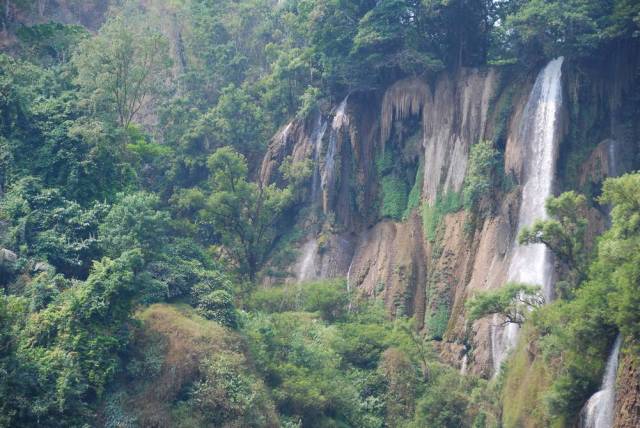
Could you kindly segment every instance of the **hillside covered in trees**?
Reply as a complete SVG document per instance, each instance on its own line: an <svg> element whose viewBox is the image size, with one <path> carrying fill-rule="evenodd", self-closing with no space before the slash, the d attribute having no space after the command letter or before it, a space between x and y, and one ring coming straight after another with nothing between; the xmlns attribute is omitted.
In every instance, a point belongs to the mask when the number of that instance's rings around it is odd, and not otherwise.
<svg viewBox="0 0 640 428"><path fill-rule="evenodd" d="M624 0L4 0L0 23L0 427L573 427L640 427L640 1Z"/></svg>

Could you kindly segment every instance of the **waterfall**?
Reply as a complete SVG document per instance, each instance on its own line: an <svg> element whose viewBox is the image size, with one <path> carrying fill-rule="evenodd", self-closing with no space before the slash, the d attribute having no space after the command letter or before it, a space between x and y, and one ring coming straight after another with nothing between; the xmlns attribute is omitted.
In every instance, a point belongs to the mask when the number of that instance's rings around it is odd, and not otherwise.
<svg viewBox="0 0 640 428"><path fill-rule="evenodd" d="M310 239L312 240L307 241L302 248L302 256L299 263L297 272L297 276L298 282L301 282L313 279L317 277L315 262L315 258L317 251L317 241L314 239Z"/></svg>
<svg viewBox="0 0 640 428"><path fill-rule="evenodd" d="M464 376L467 374L468 370L468 355L469 354L465 353L462 359L462 361L460 369L460 375Z"/></svg>
<svg viewBox="0 0 640 428"><path fill-rule="evenodd" d="M314 170L312 184L312 203L319 201L320 191L320 158L323 138L327 128L327 122L322 119L322 114L318 114L318 120L311 137L313 145L313 150Z"/></svg>
<svg viewBox="0 0 640 428"><path fill-rule="evenodd" d="M561 69L564 57L560 57L549 62L539 73L527 101L516 137L523 150L522 154L523 164L523 179L522 194L517 229L519 233L522 228L531 226L535 220L548 218L545 207L546 198L552 196L557 154L557 119L562 100ZM547 302L553 298L552 267L551 253L543 244L527 245L518 245L516 236L507 276L508 281L539 285ZM518 332L518 324L510 324L503 328L494 322L492 329L492 348L494 372L498 371L505 356L516 343Z"/></svg>
<svg viewBox="0 0 640 428"><path fill-rule="evenodd" d="M322 176L321 177L321 186L324 194L323 203L323 210L325 214L328 212L328 192L331 191L335 183L335 160L337 149L337 142L338 134L344 126L349 124L349 118L346 113L346 109L348 97L348 94L337 108L334 115L329 137L329 142L325 156Z"/></svg>
<svg viewBox="0 0 640 428"><path fill-rule="evenodd" d="M609 177L618 177L617 158L617 140L612 139L609 140L607 149L608 151L608 173Z"/></svg>
<svg viewBox="0 0 640 428"><path fill-rule="evenodd" d="M592 396L590 398L585 405L581 413L581 428L610 428L613 426L615 405L615 387L617 374L619 354L621 343L621 336L618 335L606 365L603 381L601 389Z"/></svg>
<svg viewBox="0 0 640 428"><path fill-rule="evenodd" d="M350 282L351 272L353 265L354 261L354 257L352 257L349 266L347 273L346 280L347 295L349 300L348 309L350 313L352 309L352 304L351 287Z"/></svg>
<svg viewBox="0 0 640 428"><path fill-rule="evenodd" d="M557 150L556 126L558 110L562 102L561 69L563 58L561 57L550 62L538 75L524 112L523 119L518 135L519 141L525 144L524 160L525 158L524 181L518 223L518 231L533 224L535 220L548 218L544 203L552 194L556 164ZM552 280L552 266L548 249L544 244L520 245L516 243L508 273L509 281L514 281L540 285L546 300L550 301L553 297Z"/></svg>

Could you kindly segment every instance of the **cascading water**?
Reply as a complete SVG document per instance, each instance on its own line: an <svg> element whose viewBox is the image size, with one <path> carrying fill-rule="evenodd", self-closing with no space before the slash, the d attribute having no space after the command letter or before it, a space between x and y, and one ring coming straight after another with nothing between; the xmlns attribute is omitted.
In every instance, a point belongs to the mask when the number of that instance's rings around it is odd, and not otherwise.
<svg viewBox="0 0 640 428"><path fill-rule="evenodd" d="M469 354L465 353L462 359L462 361L460 369L460 373L463 377L464 376L467 374L468 370L468 355Z"/></svg>
<svg viewBox="0 0 640 428"><path fill-rule="evenodd" d="M610 428L613 426L615 405L615 389L621 340L621 336L619 334L615 342L611 353L607 361L606 367L601 390L597 392L588 400L581 413L581 428Z"/></svg>
<svg viewBox="0 0 640 428"><path fill-rule="evenodd" d="M533 224L536 219L546 219L545 200L552 195L557 155L557 119L562 101L561 69L563 62L563 56L549 62L537 77L524 110L517 136L518 142L522 145L524 162L522 195L518 220L518 231ZM550 301L553 297L551 254L543 244L527 245L519 245L516 240L511 255L511 260L507 276L509 281L539 285L546 300ZM497 372L504 358L517 339L518 328L517 324L509 324L502 328L494 317L492 332L492 347L494 371Z"/></svg>
<svg viewBox="0 0 640 428"><path fill-rule="evenodd" d="M319 201L320 193L320 160L322 141L327 128L327 122L323 120L322 115L319 113L317 123L312 134L312 139L314 147L314 169L312 185L312 203L315 203Z"/></svg>
<svg viewBox="0 0 640 428"><path fill-rule="evenodd" d="M617 151L618 147L617 140L611 139L608 144L607 150L608 152L608 175L611 177L616 177L619 175L618 172Z"/></svg>
<svg viewBox="0 0 640 428"><path fill-rule="evenodd" d="M298 282L301 282L313 279L317 277L315 258L317 251L317 241L314 239L307 241L302 248L302 256L299 262L297 272L297 276Z"/></svg>
<svg viewBox="0 0 640 428"><path fill-rule="evenodd" d="M346 113L348 95L336 108L331 126L328 146L321 166L321 152L323 140L329 124L319 114L318 119L311 136L311 140L313 144L314 172L312 186L312 200L314 204L321 202L324 214L328 213L328 199L327 195L334 185L335 177L335 168L338 134L344 126L349 124L349 119ZM314 238L304 244L297 268L297 278L299 282L314 279L323 274L319 272L316 263L318 244ZM322 192L322 198L319 197Z"/></svg>
<svg viewBox="0 0 640 428"><path fill-rule="evenodd" d="M349 123L349 119L346 110L348 95L347 95L337 108L334 115L329 137L329 143L326 151L321 179L321 185L323 192L325 195L330 191L334 184L335 176L335 160L337 148L337 143L338 133L343 127ZM323 202L323 210L325 214L328 212L328 206L326 195Z"/></svg>

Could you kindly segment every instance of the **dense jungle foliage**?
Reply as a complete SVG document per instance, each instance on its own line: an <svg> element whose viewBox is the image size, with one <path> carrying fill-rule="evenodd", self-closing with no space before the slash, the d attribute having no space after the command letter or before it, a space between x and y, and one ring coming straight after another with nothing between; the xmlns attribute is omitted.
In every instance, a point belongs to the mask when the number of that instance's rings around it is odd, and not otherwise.
<svg viewBox="0 0 640 428"><path fill-rule="evenodd" d="M504 373L489 382L439 363L431 341L408 318L388 319L380 303L355 300L343 280L265 288L258 285L264 265L276 249L290 244L292 224L312 172L309 163L286 163L282 169L284 182L268 185L257 180L260 160L272 135L288 120L334 103L351 91L379 91L398 78L415 75L431 79L440 71L491 64L529 70L553 57L590 58L640 36L640 3L633 0L179 0L128 2L111 6L99 31L54 22L22 26L2 16L3 36L12 42L0 58L0 427L124 426L481 427L501 426ZM544 242L559 256L562 287L559 301L527 314L544 354L558 375L543 407L550 420L573 420L582 402L597 388L607 351L619 331L640 344L640 174L631 174L606 182L599 203L612 206L612 225L593 249L585 244L581 196L571 192L549 202L552 218L523 233L522 242ZM472 153L470 172L462 195L445 195L436 207L423 207L425 224L432 231L445 213L463 209L491 216L491 193L505 184L496 166L499 154L490 144L480 142ZM402 219L407 204L417 208L419 195L389 174L384 184L383 216ZM471 308L476 315L513 310L513 295L480 295ZM21 14L36 10L38 1L6 2ZM164 363L173 357L176 370L168 373Z"/></svg>

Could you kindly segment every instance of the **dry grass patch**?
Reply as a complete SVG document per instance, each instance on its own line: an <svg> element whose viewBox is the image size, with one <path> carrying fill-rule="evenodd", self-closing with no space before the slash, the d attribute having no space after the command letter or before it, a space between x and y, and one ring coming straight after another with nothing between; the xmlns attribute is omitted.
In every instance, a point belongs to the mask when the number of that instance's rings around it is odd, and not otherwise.
<svg viewBox="0 0 640 428"><path fill-rule="evenodd" d="M206 365L212 361L230 359L238 362L237 369L248 374L254 372L245 355L246 351L243 338L236 332L199 316L191 306L183 305L155 304L141 311L136 315L136 319L141 322L141 327L135 333L134 344L138 360L157 360L156 373L144 375L137 382L130 382L127 386L129 399L126 407L134 415L139 426L150 427L202 426L204 415L193 414L189 411L192 421L187 421L176 413L177 405L188 400L194 384L206 377Z"/></svg>

